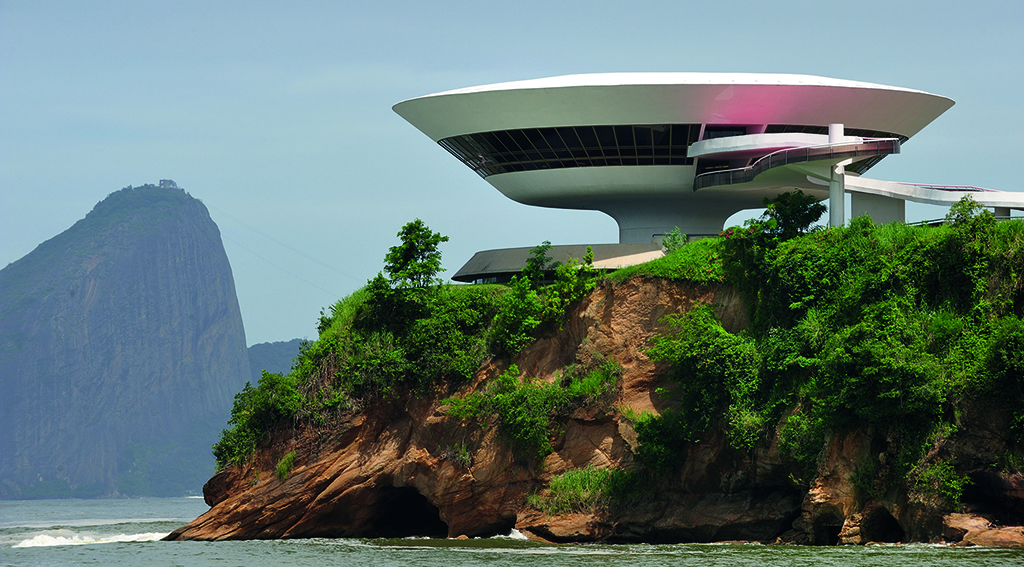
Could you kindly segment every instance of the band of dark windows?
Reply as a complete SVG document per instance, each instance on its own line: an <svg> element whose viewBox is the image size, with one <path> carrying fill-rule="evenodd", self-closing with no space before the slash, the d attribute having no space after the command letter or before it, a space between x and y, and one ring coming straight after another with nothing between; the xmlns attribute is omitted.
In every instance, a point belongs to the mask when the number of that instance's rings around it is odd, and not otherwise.
<svg viewBox="0 0 1024 567"><path fill-rule="evenodd" d="M687 157L687 147L699 140L701 124L662 124L653 125L575 126L496 131L454 136L440 140L439 144L482 177L509 172L582 167L636 165L694 165L694 159ZM788 125L768 125L764 133L800 133L827 134L828 126ZM846 128L845 135L876 138L897 138L904 143L908 137L880 131ZM745 134L745 127L709 127L718 129L706 134L705 138ZM862 173L880 160L881 156L852 165L849 169Z"/></svg>
<svg viewBox="0 0 1024 567"><path fill-rule="evenodd" d="M693 165L693 159L686 156L687 147L698 140L700 124L675 124L670 125L579 126L573 127L540 128L487 132L456 136L440 140L439 144L476 172L482 177L508 172L583 167L631 165Z"/></svg>

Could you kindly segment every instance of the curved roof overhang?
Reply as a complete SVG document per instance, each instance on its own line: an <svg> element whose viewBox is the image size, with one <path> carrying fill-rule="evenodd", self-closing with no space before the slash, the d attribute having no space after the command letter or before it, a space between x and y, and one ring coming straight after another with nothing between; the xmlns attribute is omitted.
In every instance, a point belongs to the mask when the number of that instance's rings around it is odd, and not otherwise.
<svg viewBox="0 0 1024 567"><path fill-rule="evenodd" d="M692 123L742 125L771 124L816 125L843 123L848 127L889 132L911 137L953 105L952 99L921 91L869 83L802 75L729 73L617 73L609 74L573 75L504 83L460 89L409 99L393 106L395 111L435 141L458 135L501 130L558 126Z"/></svg>

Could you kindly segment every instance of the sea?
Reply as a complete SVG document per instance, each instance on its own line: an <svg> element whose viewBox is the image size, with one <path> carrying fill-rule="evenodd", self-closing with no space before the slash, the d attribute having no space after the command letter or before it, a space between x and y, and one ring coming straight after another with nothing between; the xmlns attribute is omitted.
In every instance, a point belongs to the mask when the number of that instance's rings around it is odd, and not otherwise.
<svg viewBox="0 0 1024 567"><path fill-rule="evenodd" d="M395 539L321 539L211 542L163 542L160 538L208 510L200 497L138 499L0 501L0 566L277 566L458 567L462 566L599 567L833 566L1024 566L1024 550L954 547L924 544L826 547L708 544L646 545L550 545L530 541L515 531L508 535L482 539L448 540L417 538Z"/></svg>

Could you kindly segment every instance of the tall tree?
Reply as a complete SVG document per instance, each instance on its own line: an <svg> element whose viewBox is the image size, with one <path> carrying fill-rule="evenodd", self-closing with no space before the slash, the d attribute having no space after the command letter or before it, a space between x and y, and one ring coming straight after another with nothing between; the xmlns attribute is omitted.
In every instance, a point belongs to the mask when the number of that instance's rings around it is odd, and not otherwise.
<svg viewBox="0 0 1024 567"><path fill-rule="evenodd" d="M401 244L390 248L385 258L385 271L389 276L391 286L396 289L422 288L441 281L435 277L438 272L445 271L441 267L441 253L438 249L439 243L449 241L448 237L431 231L423 221L418 218L403 226L397 235L401 240Z"/></svg>

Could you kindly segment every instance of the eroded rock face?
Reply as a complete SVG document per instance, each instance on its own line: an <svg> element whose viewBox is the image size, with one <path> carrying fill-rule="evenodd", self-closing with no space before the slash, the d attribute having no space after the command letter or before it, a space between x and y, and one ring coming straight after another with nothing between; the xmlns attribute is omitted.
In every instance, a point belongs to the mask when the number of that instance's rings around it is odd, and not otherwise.
<svg viewBox="0 0 1024 567"><path fill-rule="evenodd" d="M628 406L638 411L657 410L661 403L652 392L661 382L659 370L643 353L662 316L701 304L717 304L720 316L733 331L746 326L745 311L733 292L667 282L638 280L624 285L601 287L582 303L560 332L537 342L514 361L525 374L552 381L567 364L595 365L603 356L620 362L625 371L613 399L605 406L578 409L564 424L553 453L540 463L518 461L496 429L447 417L438 402L448 394L374 406L324 440L308 429L282 433L244 469L231 468L217 474L204 489L211 511L171 535L172 539L214 539L330 536L339 537L403 535L478 536L505 533L515 527L528 534L553 541L710 541L732 539L770 539L788 528L798 513L803 493L789 482L776 447L766 447L749 456L731 450L723 436L713 434L692 447L677 490L629 507L629 511L614 518L574 515L551 518L525 505L527 495L543 488L554 475L586 466L631 468L635 432L614 408ZM298 455L294 469L283 483L271 474L278 459L293 449ZM488 364L463 394L477 387L506 368ZM448 448L462 443L471 451L471 464L449 457Z"/></svg>
<svg viewBox="0 0 1024 567"><path fill-rule="evenodd" d="M243 538L388 536L392 535L485 536L517 529L531 537L554 542L698 542L752 540L785 543L830 544L925 540L943 531L943 510L915 505L904 493L880 502L867 498L857 484L857 472L866 460L879 458L868 432L857 431L833 438L821 456L818 475L810 486L801 485L801 471L780 454L776 439L766 440L749 453L732 449L723 433L713 430L688 448L678 476L658 484L656 495L631 502L611 513L548 515L527 505L526 495L544 490L555 475L588 466L633 469L637 434L620 410L627 407L639 412L664 410L664 402L653 392L665 384L663 370L644 355L650 337L661 331L661 317L711 303L727 329L735 332L747 327L746 310L732 290L637 278L624 284L600 286L574 310L560 332L539 340L513 360L524 374L552 381L568 363L589 367L608 357L622 364L623 374L609 403L579 409L563 422L552 453L540 463L518 461L497 429L447 417L439 401L452 393L467 394L507 368L490 360L472 383L458 392L443 390L432 396L373 406L324 437L308 428L282 432L243 469L230 468L215 475L204 488L209 511L168 538L210 540ZM273 477L274 466L284 454L296 450L295 468L284 483ZM468 447L472 461L467 463L451 447Z"/></svg>

